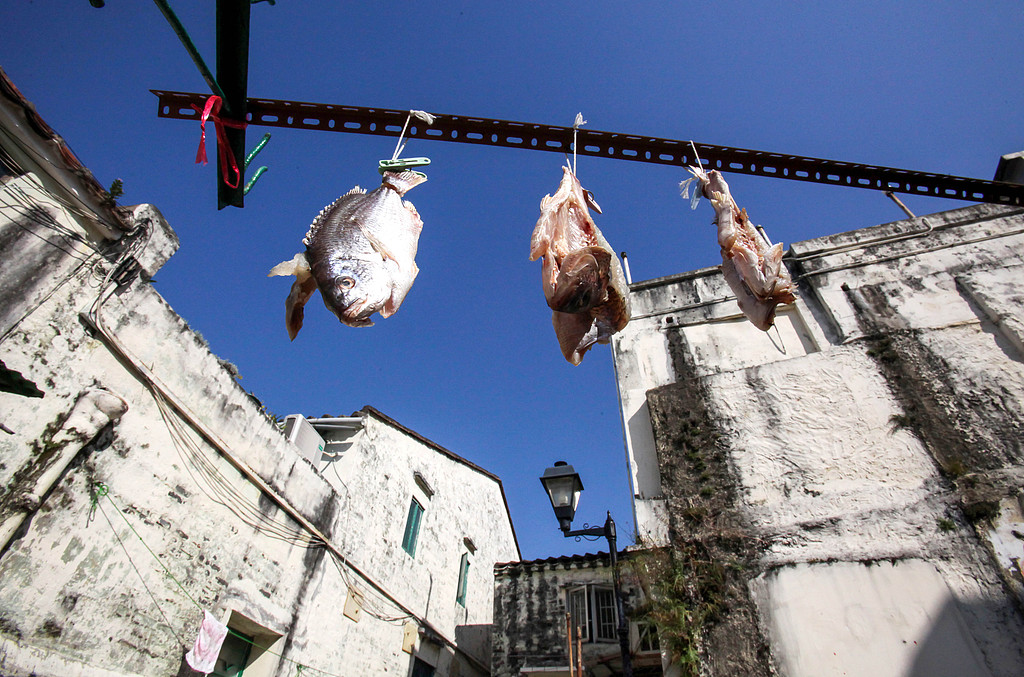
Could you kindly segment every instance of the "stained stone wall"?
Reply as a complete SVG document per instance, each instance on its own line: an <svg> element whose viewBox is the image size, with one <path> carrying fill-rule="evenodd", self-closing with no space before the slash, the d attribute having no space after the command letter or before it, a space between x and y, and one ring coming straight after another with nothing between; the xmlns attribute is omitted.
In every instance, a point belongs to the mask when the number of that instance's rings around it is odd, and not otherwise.
<svg viewBox="0 0 1024 677"><path fill-rule="evenodd" d="M10 432L0 432L0 674L15 677L85 675L192 675L182 658L194 641L205 609L256 641L244 674L256 677L297 674L408 674L417 659L435 668L435 675L481 676L489 674L494 562L519 559L519 552L499 478L367 406L357 412L342 453L307 460L255 397L240 386L235 366L216 356L148 281L179 245L173 232L156 209L147 205L111 211L83 202L84 169L60 170L71 156L41 125L25 123L30 107L5 89L0 101L5 153L25 171L0 178L0 358L45 392L40 400L0 391L0 420ZM402 549L407 510L422 486L430 487L415 556ZM457 600L462 555L471 561L465 604ZM42 154L47 166L32 163Z"/></svg>
<svg viewBox="0 0 1024 677"><path fill-rule="evenodd" d="M800 289L797 303L780 309L775 329L761 333L742 319L717 268L632 285L635 318L613 343L640 532L653 543L668 545L683 559L699 552L726 564L723 590L730 608L700 629L704 674L1024 675L1022 596L1024 448L1024 210L980 205L792 244L785 260Z"/></svg>

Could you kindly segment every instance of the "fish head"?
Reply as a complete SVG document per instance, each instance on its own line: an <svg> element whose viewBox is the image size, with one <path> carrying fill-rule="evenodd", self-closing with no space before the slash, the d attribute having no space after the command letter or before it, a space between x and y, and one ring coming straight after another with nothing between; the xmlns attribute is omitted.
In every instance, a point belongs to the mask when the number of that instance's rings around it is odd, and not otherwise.
<svg viewBox="0 0 1024 677"><path fill-rule="evenodd" d="M588 311L606 300L611 258L611 254L601 247L587 247L571 252L563 258L548 300L549 308L564 313L578 313Z"/></svg>
<svg viewBox="0 0 1024 677"><path fill-rule="evenodd" d="M382 309L392 295L391 280L381 260L340 258L331 260L324 271L313 270L326 307L334 313L343 324L355 327L372 326L370 316Z"/></svg>

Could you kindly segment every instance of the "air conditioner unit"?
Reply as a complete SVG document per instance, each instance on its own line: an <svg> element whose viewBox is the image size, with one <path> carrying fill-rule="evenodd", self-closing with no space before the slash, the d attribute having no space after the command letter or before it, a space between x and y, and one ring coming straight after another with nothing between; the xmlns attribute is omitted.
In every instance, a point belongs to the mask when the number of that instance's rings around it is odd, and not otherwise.
<svg viewBox="0 0 1024 677"><path fill-rule="evenodd" d="M315 466L319 464L325 448L325 441L310 423L301 415L288 415L285 420L284 431L287 439L297 447L300 454Z"/></svg>

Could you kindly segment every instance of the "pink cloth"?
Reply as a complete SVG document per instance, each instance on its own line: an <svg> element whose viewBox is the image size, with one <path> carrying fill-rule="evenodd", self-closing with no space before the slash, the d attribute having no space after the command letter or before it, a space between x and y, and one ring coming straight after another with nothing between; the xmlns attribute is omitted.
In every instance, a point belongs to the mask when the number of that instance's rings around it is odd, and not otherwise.
<svg viewBox="0 0 1024 677"><path fill-rule="evenodd" d="M213 671L218 656L227 633L228 627L220 622L209 612L204 610L204 619L193 647L186 655L186 660L190 667L198 672L209 673Z"/></svg>

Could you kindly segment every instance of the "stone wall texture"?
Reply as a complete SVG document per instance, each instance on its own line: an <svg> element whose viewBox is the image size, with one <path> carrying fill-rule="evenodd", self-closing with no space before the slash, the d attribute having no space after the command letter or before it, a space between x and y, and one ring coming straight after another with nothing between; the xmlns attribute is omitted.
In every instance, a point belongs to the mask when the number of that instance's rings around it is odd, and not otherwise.
<svg viewBox="0 0 1024 677"><path fill-rule="evenodd" d="M46 393L40 400L0 391L0 420L12 433L0 433L0 671L5 675L190 675L182 657L195 639L205 609L258 640L245 675L294 675L301 665L311 674L408 674L415 658L434 666L438 676L489 674L494 562L519 559L519 552L499 479L368 407L352 415L360 421L332 456L306 461L255 397L239 386L235 367L217 357L147 281L178 245L175 236L156 210L144 205L125 212L126 229L118 240L98 239L31 174L7 178L0 191L18 189L19 206L0 208L0 324L0 354L8 368L19 371ZM429 486L415 557L401 549L410 500ZM462 555L471 561L465 604L456 601Z"/></svg>
<svg viewBox="0 0 1024 677"><path fill-rule="evenodd" d="M717 267L631 285L635 318L613 343L639 531L651 544L668 546L683 562L699 553L726 565L720 590L729 607L699 628L702 674L863 675L1024 675L1024 578L1024 504L1024 210L979 205L792 244L784 260L799 287L797 302L780 308L774 329L762 333L743 319Z"/></svg>
<svg viewBox="0 0 1024 677"><path fill-rule="evenodd" d="M567 618L569 591L587 585L609 587L613 585L612 570L607 552L591 555L499 564L495 567L494 630L492 669L493 677L518 677L522 674L570 675ZM657 553L638 552L622 553L620 560L620 581L626 618L630 621L630 646L634 653L633 659L634 675L661 675L662 660L660 652L638 652L639 630L636 621L643 621L650 610L650 591L646 588L651 570L657 568ZM621 649L618 641L586 641L580 643L585 674L605 677L621 673ZM574 644L574 657L578 654Z"/></svg>

